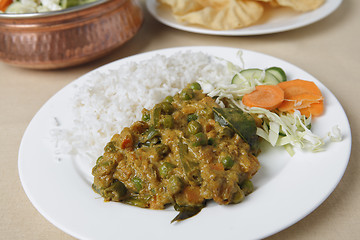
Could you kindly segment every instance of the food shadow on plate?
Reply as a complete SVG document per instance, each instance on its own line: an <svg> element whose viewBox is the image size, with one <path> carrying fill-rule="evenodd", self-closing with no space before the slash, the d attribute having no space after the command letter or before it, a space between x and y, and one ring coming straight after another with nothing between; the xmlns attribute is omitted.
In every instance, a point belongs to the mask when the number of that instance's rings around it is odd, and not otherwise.
<svg viewBox="0 0 360 240"><path fill-rule="evenodd" d="M261 166L256 175L252 179L255 189L255 191L263 186L267 184L274 178L281 173L291 159L292 157L287 153L285 149L281 147L274 148L270 144L266 142L262 142L260 146L261 152L258 157Z"/></svg>

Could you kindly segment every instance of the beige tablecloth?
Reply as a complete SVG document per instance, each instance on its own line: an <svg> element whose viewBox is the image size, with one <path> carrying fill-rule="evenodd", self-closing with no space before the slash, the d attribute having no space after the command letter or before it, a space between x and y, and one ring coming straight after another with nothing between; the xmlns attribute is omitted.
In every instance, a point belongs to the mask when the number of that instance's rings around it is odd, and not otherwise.
<svg viewBox="0 0 360 240"><path fill-rule="evenodd" d="M0 239L74 239L46 220L32 205L24 192L19 179L17 162L19 145L23 134L31 119L43 104L54 94L66 85L85 73L99 66L124 57L157 49L181 46L213 45L248 49L271 55L290 62L315 76L333 92L345 109L351 125L353 142L350 162L343 178L335 190L323 204L302 220L286 229L268 238L271 239L337 239L358 239L360 235L360 162L359 138L360 130L359 92L360 86L360 0L345 0L339 9L325 19L306 27L286 32L268 35L243 37L239 36L232 37L204 35L177 30L158 23L145 9L145 22L138 34L132 40L109 55L103 58L85 65L64 70L44 71L30 70L13 67L0 63L0 203Z"/></svg>

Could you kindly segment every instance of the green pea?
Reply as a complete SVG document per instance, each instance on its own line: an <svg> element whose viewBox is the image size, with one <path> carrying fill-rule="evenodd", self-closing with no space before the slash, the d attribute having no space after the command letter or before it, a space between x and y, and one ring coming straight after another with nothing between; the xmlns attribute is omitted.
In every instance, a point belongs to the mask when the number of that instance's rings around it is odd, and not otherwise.
<svg viewBox="0 0 360 240"><path fill-rule="evenodd" d="M247 195L253 192L254 191L254 187L252 182L251 181L247 179L247 180L244 181L240 186L240 187L243 191L245 195Z"/></svg>
<svg viewBox="0 0 360 240"><path fill-rule="evenodd" d="M180 94L181 99L184 100L190 100L194 97L194 93L192 89L188 88L184 89L183 89Z"/></svg>
<svg viewBox="0 0 360 240"><path fill-rule="evenodd" d="M142 180L138 177L135 177L131 179L131 180L134 185L134 186L138 192L143 188L142 184Z"/></svg>
<svg viewBox="0 0 360 240"><path fill-rule="evenodd" d="M241 200L242 202L245 196L244 192L240 189L232 195L231 203L236 204L241 202Z"/></svg>
<svg viewBox="0 0 360 240"><path fill-rule="evenodd" d="M197 82L195 82L191 84L190 87L191 89L196 90L201 90L201 85Z"/></svg>
<svg viewBox="0 0 360 240"><path fill-rule="evenodd" d="M168 96L163 100L166 102L172 103L174 100L172 96Z"/></svg>
<svg viewBox="0 0 360 240"><path fill-rule="evenodd" d="M174 106L169 102L163 102L158 104L155 106L161 109L161 113L168 114L169 114L173 113L174 109Z"/></svg>
<svg viewBox="0 0 360 240"><path fill-rule="evenodd" d="M187 129L190 134L194 134L198 133L202 131L202 126L198 121L192 120L194 121L190 121L188 124Z"/></svg>
<svg viewBox="0 0 360 240"><path fill-rule="evenodd" d="M197 133L196 132L195 137L193 142L193 146L203 146L207 145L208 142L206 134L205 134L201 132Z"/></svg>
<svg viewBox="0 0 360 240"><path fill-rule="evenodd" d="M197 120L198 118L199 117L195 114L189 114L187 117L187 121L190 122L194 120Z"/></svg>
<svg viewBox="0 0 360 240"><path fill-rule="evenodd" d="M224 157L221 161L221 162L223 165L225 170L228 170L232 168L234 164L234 160L229 156Z"/></svg>
<svg viewBox="0 0 360 240"><path fill-rule="evenodd" d="M160 167L159 169L159 173L162 178L168 178L170 173L175 166L174 164L167 162L163 162Z"/></svg>

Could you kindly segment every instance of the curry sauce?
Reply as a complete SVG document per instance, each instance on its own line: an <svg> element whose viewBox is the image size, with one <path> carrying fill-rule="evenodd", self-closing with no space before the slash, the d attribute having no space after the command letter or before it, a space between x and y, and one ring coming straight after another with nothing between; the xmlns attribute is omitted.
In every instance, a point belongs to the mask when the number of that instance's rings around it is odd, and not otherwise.
<svg viewBox="0 0 360 240"><path fill-rule="evenodd" d="M103 155L99 158L92 171L94 178L93 189L97 192L107 201L118 201L141 207L155 209L162 209L171 204L175 205L175 209L180 211L203 208L207 200L212 200L219 204L241 203L245 196L253 191L253 186L250 180L259 169L260 165L255 155L255 151L231 125L224 124L219 120L215 109L221 108L214 99L203 93L199 84L193 83L174 96L167 96L163 102L156 104L152 110L144 109L142 119L123 129L120 134L115 134L109 143L105 146Z"/></svg>

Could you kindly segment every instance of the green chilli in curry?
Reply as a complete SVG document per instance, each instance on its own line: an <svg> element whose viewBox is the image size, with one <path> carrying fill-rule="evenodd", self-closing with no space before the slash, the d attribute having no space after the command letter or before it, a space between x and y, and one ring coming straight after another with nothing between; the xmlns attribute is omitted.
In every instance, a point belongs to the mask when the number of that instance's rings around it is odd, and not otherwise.
<svg viewBox="0 0 360 240"><path fill-rule="evenodd" d="M163 209L169 205L174 205L175 210L181 212L173 221L185 219L196 214L205 206L207 201L212 200L219 204L235 204L241 202L245 196L253 191L253 186L250 180L259 169L260 165L256 157L257 151L256 123L253 117L235 107L225 103L227 107L221 108L214 99L202 93L201 86L197 83L193 83L174 96L167 96L163 102L156 104L152 110L143 109L142 119L123 129L120 134L115 134L109 143L105 146L103 155L99 157L92 171L94 178L93 189L103 197L105 201L116 201L144 208Z"/></svg>

